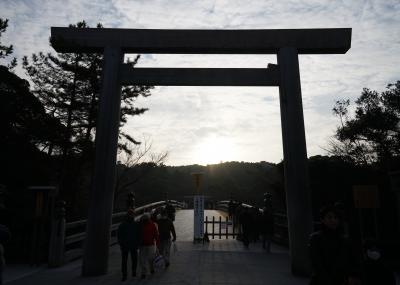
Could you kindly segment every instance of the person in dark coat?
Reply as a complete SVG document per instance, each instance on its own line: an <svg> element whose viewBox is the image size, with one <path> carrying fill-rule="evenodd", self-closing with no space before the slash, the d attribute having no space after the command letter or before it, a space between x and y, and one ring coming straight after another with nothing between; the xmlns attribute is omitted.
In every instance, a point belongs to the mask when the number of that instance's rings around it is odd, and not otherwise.
<svg viewBox="0 0 400 285"><path fill-rule="evenodd" d="M238 234L237 237L238 240L242 240L242 228L240 222L240 218L243 211L243 206L240 202L236 204L233 218L233 222L235 226L236 227L237 227Z"/></svg>
<svg viewBox="0 0 400 285"><path fill-rule="evenodd" d="M261 232L260 224L261 220L261 214L258 208L256 207L251 207L249 210L250 216L251 216L250 231L250 240L253 242L257 242L260 236Z"/></svg>
<svg viewBox="0 0 400 285"><path fill-rule="evenodd" d="M229 219L232 219L234 214L235 206L235 205L232 199L228 202L228 213Z"/></svg>
<svg viewBox="0 0 400 285"><path fill-rule="evenodd" d="M166 204L165 209L168 217L171 221L175 221L175 215L176 211L174 207L174 205L173 207L169 201Z"/></svg>
<svg viewBox="0 0 400 285"><path fill-rule="evenodd" d="M253 219L249 210L247 207L243 207L243 210L240 215L239 220L242 230L242 239L243 243L246 248L249 246L252 230Z"/></svg>
<svg viewBox="0 0 400 285"><path fill-rule="evenodd" d="M271 242L274 231L274 219L272 209L265 207L264 206L261 218L261 226L260 224L261 230L263 248L268 252L271 252Z"/></svg>
<svg viewBox="0 0 400 285"><path fill-rule="evenodd" d="M165 267L168 267L170 264L170 252L171 244L176 241L176 234L173 222L168 217L165 208L161 213L161 218L157 220L158 229L159 233L159 237L160 241L159 246L159 250L160 254L164 257L165 261ZM171 240L171 234L172 236L172 241Z"/></svg>
<svg viewBox="0 0 400 285"><path fill-rule="evenodd" d="M129 253L131 257L132 267L132 276L134 277L136 276L137 260L137 251L140 244L140 229L139 225L135 220L135 213L133 209L129 209L125 218L123 222L119 225L117 233L118 242L120 246L122 259L121 272L122 270L122 281L125 281L127 278L127 264Z"/></svg>
<svg viewBox="0 0 400 285"><path fill-rule="evenodd" d="M383 284L388 285L396 285L396 282L394 274L384 263L382 256L382 252L377 242L373 240L370 240L365 243L364 248L364 257L362 265L363 274L362 277L362 285L379 285Z"/></svg>
<svg viewBox="0 0 400 285"><path fill-rule="evenodd" d="M352 285L360 284L359 273L359 267L358 260L356 255L350 246L349 242L341 233L339 229L339 218L334 206L328 206L322 208L320 212L320 218L322 229L314 233L310 237L310 241L309 246L312 269L312 275L310 285L341 285L345 284Z"/></svg>

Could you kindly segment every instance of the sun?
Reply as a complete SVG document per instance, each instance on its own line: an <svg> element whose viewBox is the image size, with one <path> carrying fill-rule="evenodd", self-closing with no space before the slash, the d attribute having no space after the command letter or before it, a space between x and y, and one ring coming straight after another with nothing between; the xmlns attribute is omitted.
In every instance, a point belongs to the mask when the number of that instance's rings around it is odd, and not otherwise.
<svg viewBox="0 0 400 285"><path fill-rule="evenodd" d="M194 157L195 161L194 162L202 165L213 164L219 163L225 161L231 161L233 158L234 150L233 152L234 147L232 141L228 139L224 138L214 137L208 137L196 145L194 151Z"/></svg>

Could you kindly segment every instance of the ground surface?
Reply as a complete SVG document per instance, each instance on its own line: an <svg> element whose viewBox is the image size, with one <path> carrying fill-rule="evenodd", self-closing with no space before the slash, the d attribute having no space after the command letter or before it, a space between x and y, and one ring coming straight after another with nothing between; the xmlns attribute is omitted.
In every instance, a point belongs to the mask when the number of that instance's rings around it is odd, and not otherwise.
<svg viewBox="0 0 400 285"><path fill-rule="evenodd" d="M250 249L245 249L240 242L233 240L213 240L208 244L196 244L192 243L193 235L193 210L182 210L177 213L175 224L178 237L177 245L178 251L172 253L171 260L171 266L167 269L160 269L143 281L137 277L129 279L122 284L226 284L259 284L284 285L309 284L307 279L294 277L290 274L289 257L287 249L273 245L271 254L263 251L260 244L250 244ZM5 279L7 285L20 285L25 284L40 285L45 284L64 285L121 284L120 261L119 247L111 247L109 259L109 271L107 275L89 278L80 277L81 269L81 261L79 260L56 269L39 268L18 276L15 268L9 268L9 272ZM206 211L205 215L218 217L225 214L217 211Z"/></svg>

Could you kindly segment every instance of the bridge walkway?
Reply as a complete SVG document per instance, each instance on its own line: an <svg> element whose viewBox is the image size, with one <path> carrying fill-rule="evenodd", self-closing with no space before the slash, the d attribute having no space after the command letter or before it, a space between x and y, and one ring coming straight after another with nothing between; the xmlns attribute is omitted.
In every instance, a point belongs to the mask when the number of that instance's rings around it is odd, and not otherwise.
<svg viewBox="0 0 400 285"><path fill-rule="evenodd" d="M267 253L262 250L260 243L251 243L249 249L245 249L239 241L220 239L213 240L208 244L196 244L192 243L193 235L193 210L179 210L177 214L175 223L178 237L177 245L178 251L171 253L171 266L167 269L160 269L146 279L141 281L138 277L129 279L125 282L121 283L120 262L120 254L118 246L110 248L109 267L109 273L103 276L84 278L80 276L81 270L81 259L59 268L53 269L44 269L25 277L6 283L8 285L20 285L25 284L40 285L44 284L67 285L89 285L100 284L104 285L119 284L198 284L272 284L287 285L308 284L308 279L304 278L294 277L290 274L289 255L287 249L276 245L272 245L272 253ZM206 211L205 215L212 216L225 215L217 211Z"/></svg>

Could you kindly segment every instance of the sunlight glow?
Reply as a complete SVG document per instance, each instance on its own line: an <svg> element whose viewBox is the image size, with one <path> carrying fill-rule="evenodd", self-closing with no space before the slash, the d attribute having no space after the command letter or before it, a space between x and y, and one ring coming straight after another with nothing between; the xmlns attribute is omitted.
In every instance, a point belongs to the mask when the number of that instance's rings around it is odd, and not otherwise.
<svg viewBox="0 0 400 285"><path fill-rule="evenodd" d="M232 141L228 139L224 138L216 137L209 137L195 145L194 152L194 158L195 163L203 165L220 163L221 162L234 160L234 145Z"/></svg>

